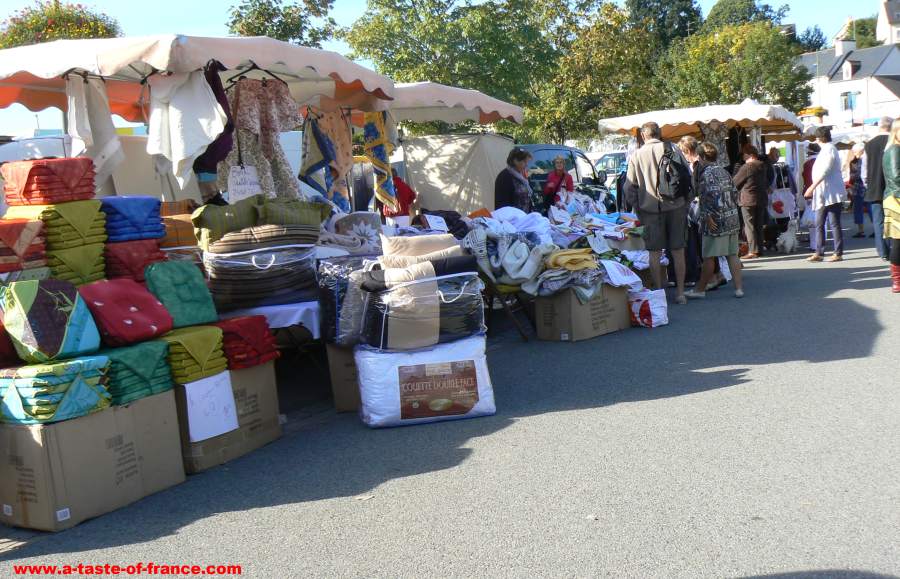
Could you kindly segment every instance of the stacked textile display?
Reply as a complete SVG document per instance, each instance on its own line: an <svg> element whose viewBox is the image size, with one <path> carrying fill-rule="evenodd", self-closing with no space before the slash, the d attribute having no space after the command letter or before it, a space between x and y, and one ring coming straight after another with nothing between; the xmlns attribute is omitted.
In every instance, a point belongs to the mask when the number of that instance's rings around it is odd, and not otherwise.
<svg viewBox="0 0 900 579"><path fill-rule="evenodd" d="M124 347L104 350L99 353L110 360L107 385L113 405L121 405L142 398L167 391L175 387L168 359L169 343L161 340L152 340Z"/></svg>
<svg viewBox="0 0 900 579"><path fill-rule="evenodd" d="M271 332L265 317L260 315L233 318L221 321L214 325L223 331L223 349L228 362L228 370L237 370L249 368L260 365L278 358L280 354L277 349L275 338Z"/></svg>
<svg viewBox="0 0 900 579"><path fill-rule="evenodd" d="M212 326L193 326L175 330L163 336L162 340L168 343L169 348L168 359L173 381L178 384L186 384L219 374L227 369L227 362L223 350L223 333L220 328Z"/></svg>
<svg viewBox="0 0 900 579"><path fill-rule="evenodd" d="M16 206L10 207L3 220L18 219L40 219L44 222L47 251L47 262L51 270L52 277L70 282L77 286L105 278L104 244L107 239L105 224L105 214L100 210L102 202L95 200L82 200L52 205Z"/></svg>
<svg viewBox="0 0 900 579"><path fill-rule="evenodd" d="M136 196L118 197L114 196L101 199L101 209L106 215L106 226L109 243L148 239L160 239L166 235L166 230L162 222L160 213L161 203L158 198L146 196Z"/></svg>
<svg viewBox="0 0 900 579"><path fill-rule="evenodd" d="M180 261L168 261L151 264L145 271L147 288L163 305L172 317L173 327L177 328L218 322L218 315L202 274L198 269L188 262Z"/></svg>
<svg viewBox="0 0 900 579"><path fill-rule="evenodd" d="M17 219L0 220L0 273L5 273L45 267L47 263L43 221L39 220Z"/></svg>
<svg viewBox="0 0 900 579"><path fill-rule="evenodd" d="M116 243L107 243L105 250L106 275L108 279L126 278L139 282L145 282L145 271L148 266L154 263L167 260L167 256L160 248L158 240L154 239L143 239Z"/></svg>
<svg viewBox="0 0 900 579"><path fill-rule="evenodd" d="M89 199L94 196L95 184L94 164L90 158L84 157L30 160L5 163L0 169L4 182L4 192L6 204L11 206L24 205L47 205Z"/></svg>
<svg viewBox="0 0 900 579"><path fill-rule="evenodd" d="M110 346L122 346L153 339L173 329L173 319L161 302L137 282L129 279L116 280L104 280L82 286L79 291L92 313L104 343Z"/></svg>

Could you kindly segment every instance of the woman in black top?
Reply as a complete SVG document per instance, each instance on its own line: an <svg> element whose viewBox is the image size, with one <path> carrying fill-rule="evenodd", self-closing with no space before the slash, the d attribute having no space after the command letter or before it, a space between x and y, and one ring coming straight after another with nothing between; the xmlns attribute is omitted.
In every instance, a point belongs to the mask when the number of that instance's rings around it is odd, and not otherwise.
<svg viewBox="0 0 900 579"><path fill-rule="evenodd" d="M526 176L526 170L529 162L532 158L531 154L523 149L516 147L510 153L507 160L507 167L499 173L495 181L495 209L508 206L517 208L527 213L531 213L531 186Z"/></svg>

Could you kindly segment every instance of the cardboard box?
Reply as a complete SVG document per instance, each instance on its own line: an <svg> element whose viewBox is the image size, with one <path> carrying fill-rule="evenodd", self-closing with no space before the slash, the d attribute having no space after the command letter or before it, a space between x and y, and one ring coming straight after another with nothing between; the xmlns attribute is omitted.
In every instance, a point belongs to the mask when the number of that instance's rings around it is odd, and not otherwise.
<svg viewBox="0 0 900 579"><path fill-rule="evenodd" d="M353 349L341 347L333 344L326 344L326 349L335 408L337 412L356 412L361 404L357 367L355 362Z"/></svg>
<svg viewBox="0 0 900 579"><path fill-rule="evenodd" d="M80 418L44 425L0 424L0 521L10 525L57 532L79 523L125 506L142 498L183 482L185 478L181 457L177 415L173 392L169 391L122 406L116 406Z"/></svg>
<svg viewBox="0 0 900 579"><path fill-rule="evenodd" d="M242 456L279 438L282 433L280 422L274 360L262 365L246 369L230 371L232 388L237 412L238 429L203 441L191 443L187 420L187 407L186 392L183 386L176 385L176 398L181 431L181 444L185 471L190 474L198 473Z"/></svg>
<svg viewBox="0 0 900 579"><path fill-rule="evenodd" d="M588 339L630 327L631 323L626 290L604 284L592 300L584 305L579 301L573 289L568 289L556 295L547 297L539 297L535 300L537 333L539 339L554 341L576 341Z"/></svg>

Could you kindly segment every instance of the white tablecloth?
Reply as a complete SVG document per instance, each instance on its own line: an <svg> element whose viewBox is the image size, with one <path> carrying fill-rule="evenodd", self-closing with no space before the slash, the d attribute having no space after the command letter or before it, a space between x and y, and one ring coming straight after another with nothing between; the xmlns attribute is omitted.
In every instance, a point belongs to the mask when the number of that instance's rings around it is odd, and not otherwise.
<svg viewBox="0 0 900 579"><path fill-rule="evenodd" d="M276 329L301 324L309 330L314 339L319 339L321 334L320 329L320 309L317 301L258 307L229 311L220 314L220 319L225 319L243 316L262 315L266 317L270 328Z"/></svg>

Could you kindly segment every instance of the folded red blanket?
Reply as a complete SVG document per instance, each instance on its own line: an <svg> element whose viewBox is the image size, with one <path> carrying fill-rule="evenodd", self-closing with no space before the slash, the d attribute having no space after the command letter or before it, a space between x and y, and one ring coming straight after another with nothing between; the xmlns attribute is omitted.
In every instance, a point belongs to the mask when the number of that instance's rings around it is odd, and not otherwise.
<svg viewBox="0 0 900 579"><path fill-rule="evenodd" d="M71 193L86 179L93 181L94 174L93 161L85 156L76 158L45 159L22 161L16 161L3 164L0 170L5 183L4 188L7 193L16 196L21 196L27 191L39 184L53 188L58 187L66 189ZM35 182L35 178L42 178L39 183Z"/></svg>
<svg viewBox="0 0 900 579"><path fill-rule="evenodd" d="M166 309L147 289L131 279L115 279L95 282L81 286L78 290L91 312L99 330L104 343L111 346L122 346L152 339L170 331L173 326L172 317Z"/></svg>
<svg viewBox="0 0 900 579"><path fill-rule="evenodd" d="M159 239L146 239L112 243L108 243L105 250L107 278L130 278L139 282L143 282L145 268L150 264L166 260L166 255L159 249Z"/></svg>
<svg viewBox="0 0 900 579"><path fill-rule="evenodd" d="M277 358L280 354L275 347L275 340L263 315L232 318L215 323L223 332L223 349L230 369L237 369L253 367Z"/></svg>

